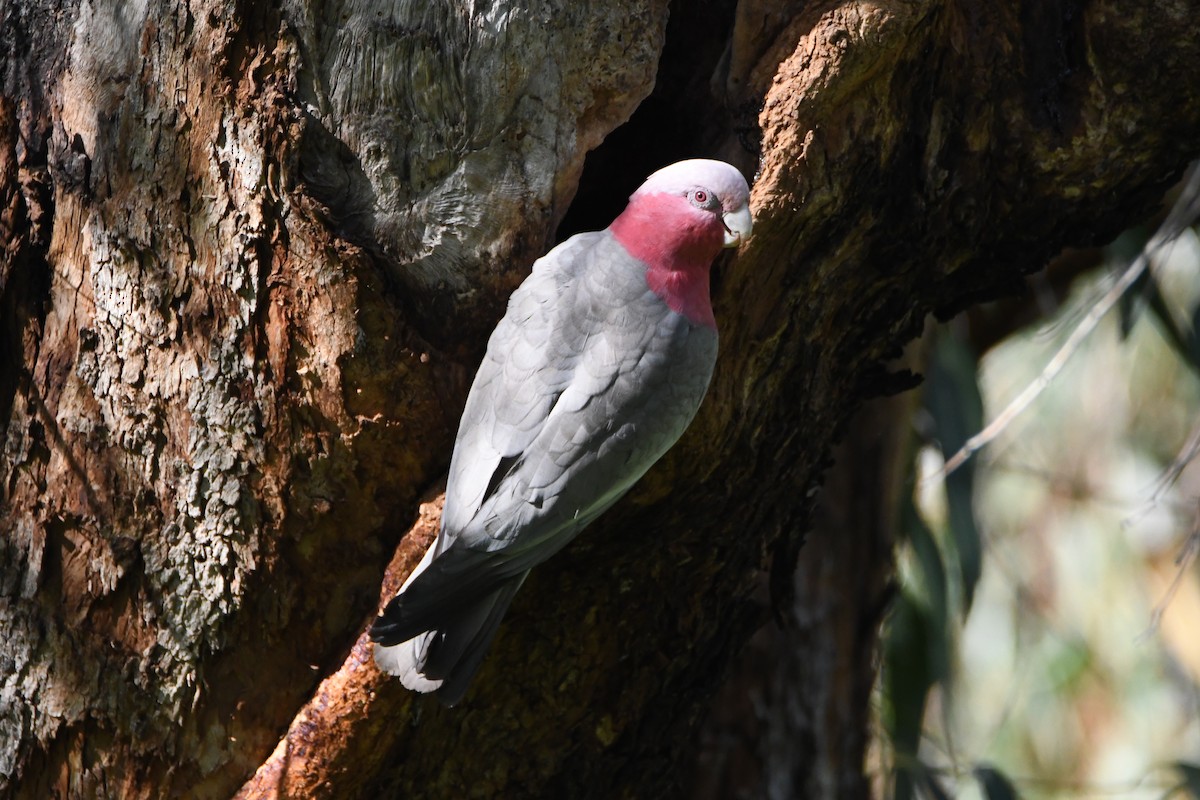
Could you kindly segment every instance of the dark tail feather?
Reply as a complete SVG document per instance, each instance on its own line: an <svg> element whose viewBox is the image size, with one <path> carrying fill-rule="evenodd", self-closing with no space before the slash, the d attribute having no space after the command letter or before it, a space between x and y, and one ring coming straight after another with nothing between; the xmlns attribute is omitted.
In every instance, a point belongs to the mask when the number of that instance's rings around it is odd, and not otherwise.
<svg viewBox="0 0 1200 800"><path fill-rule="evenodd" d="M371 627L370 634L372 640L384 646L393 646L431 630L443 630L448 623L468 617L513 580L520 584L528 570L513 570L493 553L451 549L436 556L431 563L420 565L403 589L387 605Z"/></svg>
<svg viewBox="0 0 1200 800"><path fill-rule="evenodd" d="M501 621L513 598L528 573L526 572L501 584L498 588L444 622L430 644L421 672L430 680L443 680L442 685L436 690L440 701L449 706L456 704L462 698L488 650Z"/></svg>

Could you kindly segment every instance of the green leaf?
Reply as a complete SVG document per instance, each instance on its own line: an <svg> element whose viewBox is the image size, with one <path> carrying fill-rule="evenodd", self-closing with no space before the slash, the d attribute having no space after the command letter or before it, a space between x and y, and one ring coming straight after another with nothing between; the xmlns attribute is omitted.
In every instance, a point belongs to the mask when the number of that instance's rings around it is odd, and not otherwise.
<svg viewBox="0 0 1200 800"><path fill-rule="evenodd" d="M1046 655L1045 676L1050 681L1057 691L1069 692L1075 690L1079 683L1094 665L1093 651L1086 638L1076 635L1065 635L1058 640L1053 647L1049 648Z"/></svg>
<svg viewBox="0 0 1200 800"><path fill-rule="evenodd" d="M930 643L928 610L908 592L902 589L891 615L884 647L885 669L885 684L891 713L888 720L889 736L900 759L914 759L919 745L928 693L936 679L929 657Z"/></svg>
<svg viewBox="0 0 1200 800"><path fill-rule="evenodd" d="M937 436L944 458L948 459L983 427L983 412L981 394L978 382L978 360L963 341L944 331L938 338L931 366L925 404L934 421ZM970 460L945 479L950 529L953 537L962 592L964 617L969 611L982 568L982 543L974 508L974 463Z"/></svg>
<svg viewBox="0 0 1200 800"><path fill-rule="evenodd" d="M934 800L951 800L951 796L941 784L934 772L922 764L923 768L921 774L921 785L923 793Z"/></svg>
<svg viewBox="0 0 1200 800"><path fill-rule="evenodd" d="M919 760L911 759L897 769L893 800L911 800L916 797L927 798L931 800L951 800L951 796L942 784L935 769Z"/></svg>
<svg viewBox="0 0 1200 800"><path fill-rule="evenodd" d="M932 534L917 513L910 497L903 510L902 532L912 548L920 573L919 585L902 587L889 620L884 646L884 681L890 712L887 722L890 737L900 765L894 776L894 797L898 800L912 800L918 790L927 796L931 791L917 757L929 693L934 684L948 677L950 663L945 571L940 553Z"/></svg>
<svg viewBox="0 0 1200 800"><path fill-rule="evenodd" d="M884 682L889 711L886 721L898 767L894 772L893 800L911 800L915 797L916 757L919 746L929 692L936 679L935 670L930 661L932 631L928 607L915 598L909 591L902 589L890 616L884 648Z"/></svg>
<svg viewBox="0 0 1200 800"><path fill-rule="evenodd" d="M1011 781L1002 773L990 765L980 764L973 769L973 774L980 785L986 800L1017 800L1020 796Z"/></svg>
<svg viewBox="0 0 1200 800"><path fill-rule="evenodd" d="M1136 226L1125 231L1106 248L1109 263L1117 265L1116 269L1123 269L1137 258L1148 241L1151 231L1147 226ZM1126 339L1136 323L1141 311L1146 307L1146 298L1145 291L1150 270L1145 270L1119 299L1120 327L1120 335L1122 340Z"/></svg>
<svg viewBox="0 0 1200 800"><path fill-rule="evenodd" d="M1178 761L1173 764L1174 769L1181 775L1182 783L1179 788L1186 790L1189 796L1197 800L1200 800L1200 766L1188 762Z"/></svg>
<svg viewBox="0 0 1200 800"><path fill-rule="evenodd" d="M931 531L918 512L910 495L905 499L902 511L902 525L905 536L912 548L920 569L921 581L914 588L919 590L927 608L926 616L933 631L939 632L941 641L949 640L946 634L949 622L947 576L941 552ZM940 658L944 653L939 653L931 662L948 663L948 658ZM942 671L935 678L945 677Z"/></svg>
<svg viewBox="0 0 1200 800"><path fill-rule="evenodd" d="M1191 346L1187 354L1187 358L1195 370L1200 371L1200 335L1196 335L1200 328L1200 303L1192 310L1191 321L1191 327L1192 335L1190 341Z"/></svg>
<svg viewBox="0 0 1200 800"><path fill-rule="evenodd" d="M892 800L912 800L915 796L915 788L912 774L907 770L899 767L894 774L894 782L892 796Z"/></svg>
<svg viewBox="0 0 1200 800"><path fill-rule="evenodd" d="M1200 344L1197 340L1197 314L1200 314L1200 306L1192 312L1189 326L1185 328L1178 323L1173 312L1166 302L1157 283L1152 276L1148 276L1147 292L1148 304L1166 341L1187 364L1194 371L1200 372Z"/></svg>
<svg viewBox="0 0 1200 800"><path fill-rule="evenodd" d="M1145 270L1120 299L1121 339L1126 338L1134 326L1141 311L1145 308L1149 308L1165 339L1192 370L1200 374L1200 336L1197 332L1200 328L1200 305L1193 309L1190 315L1190 325L1180 323L1165 300L1158 283L1151 270ZM1150 235L1150 229L1145 226L1136 226L1123 232L1107 249L1110 261L1123 266L1132 262L1146 245Z"/></svg>

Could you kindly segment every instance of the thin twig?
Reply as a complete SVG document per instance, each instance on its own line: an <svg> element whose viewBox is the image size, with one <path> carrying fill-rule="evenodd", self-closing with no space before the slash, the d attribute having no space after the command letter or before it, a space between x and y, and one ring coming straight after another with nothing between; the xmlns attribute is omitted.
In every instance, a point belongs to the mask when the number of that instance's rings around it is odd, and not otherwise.
<svg viewBox="0 0 1200 800"><path fill-rule="evenodd" d="M1189 170L1184 187L1167 217L1134 260L1113 285L1095 304L1043 369L1040 375L1031 383L991 422L982 430L971 438L947 460L941 469L927 477L928 481L942 480L964 464L973 455L991 442L1005 430L1009 424L1028 408L1050 384L1097 326L1101 320L1145 271L1150 261L1162 248L1171 243L1200 216L1200 165L1194 164Z"/></svg>
<svg viewBox="0 0 1200 800"><path fill-rule="evenodd" d="M1171 464L1156 481L1157 486L1149 499L1136 511L1122 521L1123 526L1130 526L1141 520L1155 508L1162 504L1164 496L1175 484L1184 470L1200 453L1200 421L1192 430L1186 443Z"/></svg>
<svg viewBox="0 0 1200 800"><path fill-rule="evenodd" d="M1197 518L1188 537L1175 561L1176 573L1161 599L1152 610L1149 628L1138 638L1147 638L1159 629L1163 617L1167 608L1173 600L1200 548L1200 506L1197 507Z"/></svg>

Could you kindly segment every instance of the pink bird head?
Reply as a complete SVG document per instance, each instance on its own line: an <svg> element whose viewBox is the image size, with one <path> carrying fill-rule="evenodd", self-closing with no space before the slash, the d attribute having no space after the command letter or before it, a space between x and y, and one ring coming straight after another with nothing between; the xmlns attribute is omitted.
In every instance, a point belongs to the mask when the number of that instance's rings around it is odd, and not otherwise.
<svg viewBox="0 0 1200 800"><path fill-rule="evenodd" d="M739 171L727 163L702 158L678 162L657 171L631 196L628 206L610 227L610 231L632 256L647 264L647 285L671 308L695 324L716 328L709 293L709 268L722 247L735 247L751 233L752 223L749 207L749 186Z"/></svg>

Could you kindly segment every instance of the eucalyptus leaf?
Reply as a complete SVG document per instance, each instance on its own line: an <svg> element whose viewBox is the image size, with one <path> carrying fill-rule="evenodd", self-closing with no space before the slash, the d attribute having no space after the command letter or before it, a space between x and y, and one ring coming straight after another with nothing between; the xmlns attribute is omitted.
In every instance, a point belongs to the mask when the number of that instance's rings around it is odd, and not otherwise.
<svg viewBox="0 0 1200 800"><path fill-rule="evenodd" d="M914 796L914 766L923 728L925 710L929 692L936 679L929 657L931 632L928 606L917 599L908 591L902 589L893 607L884 644L883 678L890 711L886 718L889 738L896 753L897 767L894 773L893 800L912 800Z"/></svg>
<svg viewBox="0 0 1200 800"><path fill-rule="evenodd" d="M1137 258L1149 239L1152 230L1145 226L1136 226L1125 231L1106 248L1110 264L1117 264L1119 269L1123 269ZM1128 337L1147 303L1146 291L1149 272L1147 269L1119 299L1120 333L1122 340Z"/></svg>
<svg viewBox="0 0 1200 800"><path fill-rule="evenodd" d="M920 784L924 794L932 800L951 800L951 796L941 784L935 771L922 763Z"/></svg>
<svg viewBox="0 0 1200 800"><path fill-rule="evenodd" d="M1200 312L1200 308L1194 309L1190 323L1187 327L1180 325L1170 307L1166 302L1157 283L1148 272L1148 285L1147 294L1149 307L1165 339L1182 359L1195 371L1200 371L1200 361L1197 356L1200 351L1200 344L1197 343L1196 316Z"/></svg>
<svg viewBox="0 0 1200 800"><path fill-rule="evenodd" d="M981 394L978 382L978 360L964 342L947 332L939 336L931 366L925 404L934 422L943 457L948 459L983 427L983 412ZM964 617L969 611L982 568L982 542L974 508L974 463L969 461L945 478L949 521L957 559L958 577L961 583Z"/></svg>
<svg viewBox="0 0 1200 800"><path fill-rule="evenodd" d="M910 499L905 505L902 520L902 533L912 548L919 570L919 580L912 586L902 587L892 611L884 644L884 683L891 712L887 720L890 736L900 766L895 772L893 793L896 800L911 800L917 791L928 796L932 791L917 758L929 693L934 684L948 678L950 662L946 578L942 558L932 534L918 514Z"/></svg>
<svg viewBox="0 0 1200 800"><path fill-rule="evenodd" d="M1200 766L1189 762L1177 761L1173 766L1176 771L1181 775L1182 783L1178 788L1185 790L1189 796L1196 800L1200 800Z"/></svg>
<svg viewBox="0 0 1200 800"><path fill-rule="evenodd" d="M992 766L985 764L979 764L974 768L973 773L980 786L986 800L1017 800L1020 796L1013 784L1005 775Z"/></svg>

